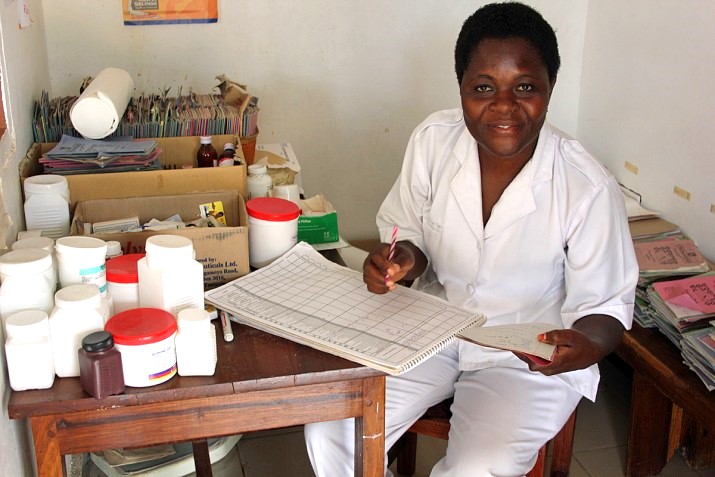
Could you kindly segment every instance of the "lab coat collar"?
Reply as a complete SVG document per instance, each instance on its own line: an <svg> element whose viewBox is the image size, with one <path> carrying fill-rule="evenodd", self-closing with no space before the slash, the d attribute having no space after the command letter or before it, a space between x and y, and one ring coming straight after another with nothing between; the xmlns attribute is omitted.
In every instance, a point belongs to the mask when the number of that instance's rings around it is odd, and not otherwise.
<svg viewBox="0 0 715 477"><path fill-rule="evenodd" d="M487 225L483 227L481 201L481 180L476 142L465 127L453 150L455 157L461 164L461 168L452 181L451 188L456 200L472 231L478 239L483 240L494 235L536 209L536 205L532 187L537 183L551 180L553 176L555 146L553 128L545 123L539 135L538 143L533 156L503 193L493 210Z"/></svg>

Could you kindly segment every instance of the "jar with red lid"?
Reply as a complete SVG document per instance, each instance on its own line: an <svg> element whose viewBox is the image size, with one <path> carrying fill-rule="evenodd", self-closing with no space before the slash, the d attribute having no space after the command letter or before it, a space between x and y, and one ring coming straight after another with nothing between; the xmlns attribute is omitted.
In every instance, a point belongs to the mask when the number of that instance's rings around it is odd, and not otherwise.
<svg viewBox="0 0 715 477"><path fill-rule="evenodd" d="M140 254L131 254L121 255L107 260L106 265L106 274L107 288L109 295L113 298L114 314L130 309L139 307L138 272L137 262L146 255L142 253Z"/></svg>
<svg viewBox="0 0 715 477"><path fill-rule="evenodd" d="M176 362L175 339L177 328L176 320L172 314L167 311L156 308L135 308L113 315L105 325L105 330L112 334L116 348L121 352L124 382L126 386L145 387L162 383L173 377L177 370Z"/></svg>
<svg viewBox="0 0 715 477"><path fill-rule="evenodd" d="M270 197L258 197L248 200L246 205L249 229L249 265L254 268L260 268L269 264L296 245L297 241L298 218L300 214L300 208L293 202L285 199Z"/></svg>

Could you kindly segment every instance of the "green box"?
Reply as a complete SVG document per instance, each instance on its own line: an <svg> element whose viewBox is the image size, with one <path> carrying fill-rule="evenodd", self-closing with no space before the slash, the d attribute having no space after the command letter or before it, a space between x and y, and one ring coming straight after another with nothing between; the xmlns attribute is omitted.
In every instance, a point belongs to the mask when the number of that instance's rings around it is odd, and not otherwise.
<svg viewBox="0 0 715 477"><path fill-rule="evenodd" d="M298 221L298 241L304 241L310 244L317 244L335 242L339 240L337 216L337 212L329 212L318 215L300 215Z"/></svg>

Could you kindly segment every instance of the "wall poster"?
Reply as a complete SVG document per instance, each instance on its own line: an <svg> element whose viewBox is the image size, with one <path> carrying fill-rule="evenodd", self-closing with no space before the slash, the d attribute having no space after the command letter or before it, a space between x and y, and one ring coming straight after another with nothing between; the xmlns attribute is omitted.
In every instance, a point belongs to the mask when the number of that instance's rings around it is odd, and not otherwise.
<svg viewBox="0 0 715 477"><path fill-rule="evenodd" d="M218 22L218 0L122 0L124 25L146 25L169 24L214 23Z"/></svg>

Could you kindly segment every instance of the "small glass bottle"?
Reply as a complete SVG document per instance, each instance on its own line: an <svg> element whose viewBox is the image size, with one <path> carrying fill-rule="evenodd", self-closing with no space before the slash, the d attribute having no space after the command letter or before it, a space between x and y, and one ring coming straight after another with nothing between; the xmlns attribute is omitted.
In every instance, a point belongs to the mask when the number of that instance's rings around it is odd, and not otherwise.
<svg viewBox="0 0 715 477"><path fill-rule="evenodd" d="M121 353L115 348L112 335L106 331L98 331L85 336L82 340L82 346L78 351L78 357L80 369L80 382L85 392L98 399L102 399L110 395L120 394L124 392L125 388L123 373Z"/></svg>
<svg viewBox="0 0 715 477"><path fill-rule="evenodd" d="M197 153L197 167L216 167L217 165L218 156L217 152L213 146L211 140L211 136L200 136L200 146Z"/></svg>
<svg viewBox="0 0 715 477"><path fill-rule="evenodd" d="M248 168L247 186L248 190L248 199L260 197L268 197L271 189L272 189L272 179L267 173L267 167L263 164L250 164Z"/></svg>
<svg viewBox="0 0 715 477"><path fill-rule="evenodd" d="M219 157L218 162L218 167L232 166L236 163L234 158L235 154L235 145L229 142L224 145L224 149Z"/></svg>
<svg viewBox="0 0 715 477"><path fill-rule="evenodd" d="M178 313L177 322L178 330L175 341L178 372L180 376L209 376L214 374L217 361L216 335L215 326L210 322L209 312L202 308L185 308Z"/></svg>

